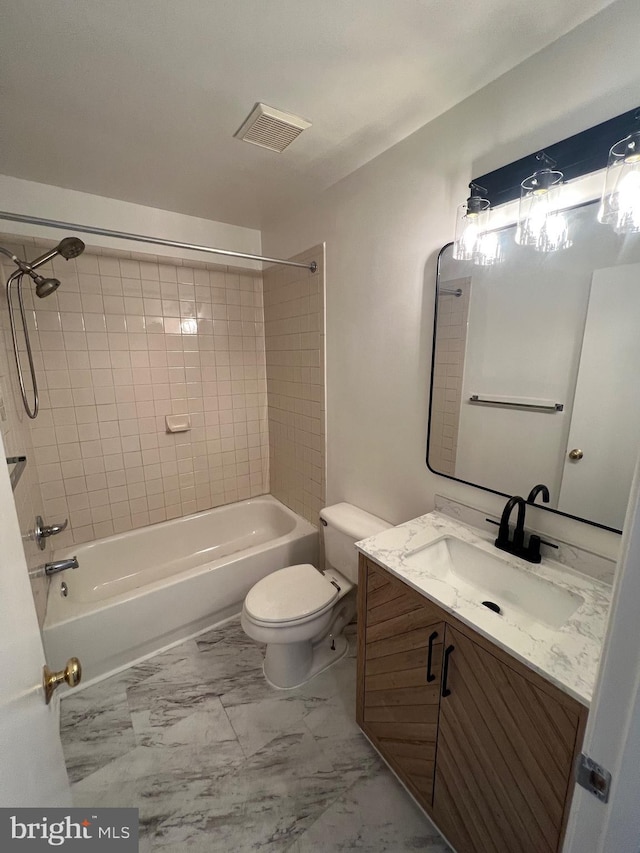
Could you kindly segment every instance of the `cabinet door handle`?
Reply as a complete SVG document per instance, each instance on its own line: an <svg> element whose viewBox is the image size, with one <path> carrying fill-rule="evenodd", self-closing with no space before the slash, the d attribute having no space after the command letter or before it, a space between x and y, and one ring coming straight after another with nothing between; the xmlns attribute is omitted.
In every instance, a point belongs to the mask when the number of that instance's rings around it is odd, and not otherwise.
<svg viewBox="0 0 640 853"><path fill-rule="evenodd" d="M448 674L449 658L451 654L455 648L452 644L446 648L444 653L443 666L442 693L441 692L442 697L446 697L451 694L451 690L447 686Z"/></svg>
<svg viewBox="0 0 640 853"><path fill-rule="evenodd" d="M438 636L438 632L434 630L429 637L428 650L427 671L426 682L433 682L436 678L432 671L433 645Z"/></svg>

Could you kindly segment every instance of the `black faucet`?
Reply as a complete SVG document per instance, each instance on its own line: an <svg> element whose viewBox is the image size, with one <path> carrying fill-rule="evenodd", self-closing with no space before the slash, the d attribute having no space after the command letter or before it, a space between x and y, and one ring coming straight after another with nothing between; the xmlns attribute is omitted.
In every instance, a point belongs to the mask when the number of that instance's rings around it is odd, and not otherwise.
<svg viewBox="0 0 640 853"><path fill-rule="evenodd" d="M507 501L502 514L499 529L498 537L495 541L495 546L518 556L522 556L524 537L524 526L526 507L526 503L523 497L519 496L513 496ZM518 512L516 525L514 530L513 539L510 538L509 520L513 510L516 505L518 506Z"/></svg>
<svg viewBox="0 0 640 853"><path fill-rule="evenodd" d="M540 549L541 544L557 549L558 545L541 539L539 535L533 533L529 535L527 546L524 545L525 531L524 527L526 507L527 503L534 498L539 492L543 492L543 500L545 500L545 492L548 496L548 488L541 484L533 488L526 502L521 496L513 496L507 501L500 519L498 537L494 543L496 547L528 561L534 563L540 563L542 559ZM509 519L516 504L518 508L518 515L512 538L510 536ZM498 524L491 519L486 519L492 523Z"/></svg>
<svg viewBox="0 0 640 853"><path fill-rule="evenodd" d="M542 501L545 503L549 503L550 499L549 489L546 485L542 484L538 484L532 488L526 500L526 504L533 504L538 494L542 493Z"/></svg>

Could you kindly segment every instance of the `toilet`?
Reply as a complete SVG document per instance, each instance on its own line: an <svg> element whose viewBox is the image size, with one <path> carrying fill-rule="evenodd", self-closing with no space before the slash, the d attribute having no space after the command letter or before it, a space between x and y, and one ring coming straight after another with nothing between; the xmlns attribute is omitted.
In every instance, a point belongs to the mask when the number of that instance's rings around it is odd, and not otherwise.
<svg viewBox="0 0 640 853"><path fill-rule="evenodd" d="M355 543L392 526L385 521L345 502L324 508L320 513L323 533L326 570L321 572L309 563L285 567L268 575L253 586L244 601L241 619L243 630L252 639L266 644L264 674L270 685L279 688L291 688L303 684L342 658L348 650L348 642L341 632L355 615L358 559Z"/></svg>

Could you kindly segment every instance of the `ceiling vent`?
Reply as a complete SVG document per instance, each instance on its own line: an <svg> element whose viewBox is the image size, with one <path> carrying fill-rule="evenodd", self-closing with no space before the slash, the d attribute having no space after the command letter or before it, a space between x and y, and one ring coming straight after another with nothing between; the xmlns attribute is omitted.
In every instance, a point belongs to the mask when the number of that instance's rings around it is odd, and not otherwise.
<svg viewBox="0 0 640 853"><path fill-rule="evenodd" d="M281 152L287 147L306 129L310 127L311 123L300 117L274 108L258 102L253 110L234 136L242 140L276 152Z"/></svg>

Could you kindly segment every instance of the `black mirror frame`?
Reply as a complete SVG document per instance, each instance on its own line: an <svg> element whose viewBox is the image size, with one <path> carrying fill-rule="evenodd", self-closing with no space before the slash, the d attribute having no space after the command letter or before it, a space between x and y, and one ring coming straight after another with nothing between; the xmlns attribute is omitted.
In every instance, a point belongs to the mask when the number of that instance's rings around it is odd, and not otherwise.
<svg viewBox="0 0 640 853"><path fill-rule="evenodd" d="M436 270L436 279L434 313L432 340L431 362L429 392L429 401L427 427L426 464L429 471L435 475L479 489L506 498L512 497L507 493L457 477L437 471L430 466L429 458L434 381L434 373L437 325L438 315L438 298L440 273L442 256L447 249L453 246L453 242L449 242L442 247L438 254ZM612 527L540 504L534 504L537 508L614 533L621 534L623 530ZM574 210L593 203L593 199L582 203L567 207L566 210ZM504 227L513 227L512 224Z"/></svg>

